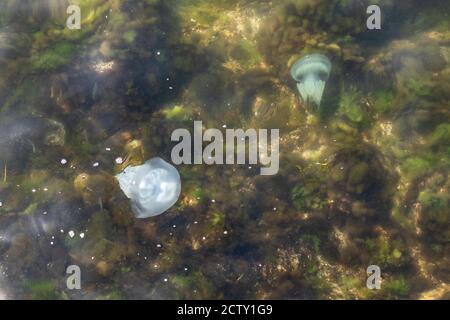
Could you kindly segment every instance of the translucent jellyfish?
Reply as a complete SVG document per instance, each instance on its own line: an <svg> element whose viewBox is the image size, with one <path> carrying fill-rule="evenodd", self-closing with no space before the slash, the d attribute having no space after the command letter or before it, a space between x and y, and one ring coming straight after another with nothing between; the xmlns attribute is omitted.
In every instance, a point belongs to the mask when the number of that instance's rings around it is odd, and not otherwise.
<svg viewBox="0 0 450 320"><path fill-rule="evenodd" d="M297 83L297 87L304 102L307 104L313 103L319 109L326 82L329 77L331 69L331 62L326 56L319 54L312 54L304 57L295 62L291 69L291 76Z"/></svg>
<svg viewBox="0 0 450 320"><path fill-rule="evenodd" d="M176 168L160 158L154 158L145 162L142 166L127 167L124 171L116 176L118 180L121 189L131 202L131 207L133 212L137 218L147 218L161 214L173 206L177 201L181 192L181 181L180 176Z"/></svg>

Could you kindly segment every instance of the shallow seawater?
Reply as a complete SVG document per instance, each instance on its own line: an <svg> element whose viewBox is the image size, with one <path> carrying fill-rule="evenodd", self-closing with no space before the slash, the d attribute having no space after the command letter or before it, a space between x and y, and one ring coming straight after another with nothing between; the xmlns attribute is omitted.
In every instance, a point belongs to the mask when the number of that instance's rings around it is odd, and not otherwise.
<svg viewBox="0 0 450 320"><path fill-rule="evenodd" d="M449 1L376 0L381 10L381 29L367 29L369 0L253 0L86 0L60 1L2 0L0 4L0 299L448 299L450 295L450 36ZM176 164L171 153L178 143L170 138L178 128L194 136L194 121L201 121L204 129L217 129L224 137L227 129L279 130L279 170L273 175L261 175L264 164L245 158L242 164ZM138 220L115 177L127 167L140 165L156 156L177 167L182 185L178 202L161 215ZM326 55L332 66L319 108L304 103L289 70L298 59L313 53ZM81 9L80 29L67 28L67 6L75 4ZM374 265L380 268L382 281L379 289L367 288L367 268ZM69 266L78 266L81 273L81 290L67 287ZM236 141L224 139L224 150Z"/></svg>

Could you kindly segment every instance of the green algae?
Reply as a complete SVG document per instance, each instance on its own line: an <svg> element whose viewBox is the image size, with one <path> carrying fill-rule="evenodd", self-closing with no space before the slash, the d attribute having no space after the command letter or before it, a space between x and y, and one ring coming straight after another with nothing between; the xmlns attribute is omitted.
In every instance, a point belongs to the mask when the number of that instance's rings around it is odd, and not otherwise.
<svg viewBox="0 0 450 320"><path fill-rule="evenodd" d="M370 254L371 263L378 265L381 267L386 267L399 266L404 263L402 249L399 249L396 245L400 247L401 245L383 238L376 239L366 239L365 244Z"/></svg>
<svg viewBox="0 0 450 320"><path fill-rule="evenodd" d="M291 194L291 198L295 207L300 210L305 209L321 209L325 207L327 203L327 200L323 198L323 194L322 197L319 192L321 186L317 185L310 184L306 186L301 185L294 187Z"/></svg>
<svg viewBox="0 0 450 320"><path fill-rule="evenodd" d="M123 36L124 40L129 44L133 44L136 39L137 35L136 31L132 30L125 32Z"/></svg>
<svg viewBox="0 0 450 320"><path fill-rule="evenodd" d="M59 43L53 47L41 53L34 54L30 61L31 67L33 71L38 72L46 72L55 70L67 64L70 64L77 51L77 45L70 43Z"/></svg>
<svg viewBox="0 0 450 320"><path fill-rule="evenodd" d="M405 173L405 175L408 179L412 180L420 178L426 175L431 172L433 168L429 161L425 159L418 157L413 157L406 159L404 163L402 165L402 169Z"/></svg>
<svg viewBox="0 0 450 320"><path fill-rule="evenodd" d="M163 109L163 113L168 120L172 120L183 121L191 119L193 115L193 111L190 107L179 105L174 105L174 106Z"/></svg>
<svg viewBox="0 0 450 320"><path fill-rule="evenodd" d="M183 276L175 276L170 279L171 284L177 289L177 299L204 299L212 296L215 289L212 283L200 272L196 272L189 275Z"/></svg>
<svg viewBox="0 0 450 320"><path fill-rule="evenodd" d="M305 234L307 235L302 235L299 240L300 244L301 242L303 246L305 244L310 244L315 254L320 254L320 252L321 242L322 242L320 237L316 235L310 234Z"/></svg>
<svg viewBox="0 0 450 320"><path fill-rule="evenodd" d="M25 100L28 95L35 96L37 91L35 83L31 80L28 79L19 85L8 98L5 103L1 106L1 112L7 112L14 108L15 110L17 108L18 104L19 104L24 100Z"/></svg>
<svg viewBox="0 0 450 320"><path fill-rule="evenodd" d="M450 145L450 124L446 123L437 126L429 137L428 141L429 145L433 147L434 146L445 147Z"/></svg>
<svg viewBox="0 0 450 320"><path fill-rule="evenodd" d="M119 289L111 289L111 291L107 293L102 294L97 297L96 300L122 300L124 299L124 295L121 293Z"/></svg>
<svg viewBox="0 0 450 320"><path fill-rule="evenodd" d="M36 300L57 300L62 298L61 294L59 293L57 288L53 280L35 280L37 281L32 281L28 286L30 292L31 298L31 299Z"/></svg>
<svg viewBox="0 0 450 320"><path fill-rule="evenodd" d="M429 221L433 221L439 224L444 226L449 223L450 219L450 215L448 211L448 208L450 204L450 197L448 194L436 193L426 190L419 193L418 200L422 205L427 215L425 219Z"/></svg>
<svg viewBox="0 0 450 320"><path fill-rule="evenodd" d="M211 25L215 23L220 19L227 19L223 12L224 10L229 9L236 5L239 0L216 0L213 2L205 0L187 0L185 1L179 1L178 4L180 6L180 10L181 14L190 17L191 21L197 22L203 25Z"/></svg>
<svg viewBox="0 0 450 320"><path fill-rule="evenodd" d="M230 56L235 59L246 69L254 67L262 61L262 58L255 44L247 40L242 40L237 46L231 49Z"/></svg>
<svg viewBox="0 0 450 320"><path fill-rule="evenodd" d="M426 81L421 79L414 79L414 78L408 80L406 85L407 87L411 92L413 94L419 97L423 97L428 98L433 97L431 88L430 84Z"/></svg>
<svg viewBox="0 0 450 320"><path fill-rule="evenodd" d="M352 167L348 175L347 188L348 189L352 187L352 186L356 186L361 184L365 182L369 173L370 169L370 168L368 164L364 162L360 162Z"/></svg>
<svg viewBox="0 0 450 320"><path fill-rule="evenodd" d="M388 299L399 299L408 297L408 296L410 292L410 286L407 280L403 276L399 276L391 279L389 279L383 283L383 289L382 287L383 295Z"/></svg>
<svg viewBox="0 0 450 320"><path fill-rule="evenodd" d="M213 227L217 226L222 225L225 219L225 215L222 213L214 213L211 218L211 223Z"/></svg>
<svg viewBox="0 0 450 320"><path fill-rule="evenodd" d="M374 108L377 112L383 114L388 112L394 109L395 107L394 102L395 104L395 96L394 92L390 91L377 91L375 95Z"/></svg>
<svg viewBox="0 0 450 320"><path fill-rule="evenodd" d="M351 122L357 124L366 124L368 120L367 114L363 108L361 102L363 96L361 92L357 89L353 87L348 88L350 89L344 91L341 95L341 99L339 103L339 112L347 119Z"/></svg>

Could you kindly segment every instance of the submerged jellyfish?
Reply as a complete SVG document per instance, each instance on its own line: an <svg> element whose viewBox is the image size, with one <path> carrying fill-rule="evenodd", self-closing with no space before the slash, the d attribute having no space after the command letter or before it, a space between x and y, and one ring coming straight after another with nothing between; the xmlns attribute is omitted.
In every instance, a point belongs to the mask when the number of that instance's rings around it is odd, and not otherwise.
<svg viewBox="0 0 450 320"><path fill-rule="evenodd" d="M326 83L329 77L331 69L331 62L326 56L319 54L311 54L313 55L308 55L295 62L291 69L291 75L293 79L297 81L297 87L303 100L307 104L314 103L317 108L319 108Z"/></svg>
<svg viewBox="0 0 450 320"><path fill-rule="evenodd" d="M131 207L134 213L137 218L147 218L161 214L173 206L177 201L181 192L181 181L180 176L176 168L158 157L146 161L143 165L131 167L127 167L124 171L116 176L119 182L120 188L131 201Z"/></svg>

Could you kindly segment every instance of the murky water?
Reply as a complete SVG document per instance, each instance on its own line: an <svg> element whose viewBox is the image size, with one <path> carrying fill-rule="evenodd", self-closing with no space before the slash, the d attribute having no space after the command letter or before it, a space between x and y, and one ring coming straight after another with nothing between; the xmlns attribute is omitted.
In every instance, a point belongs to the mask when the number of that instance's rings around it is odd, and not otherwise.
<svg viewBox="0 0 450 320"><path fill-rule="evenodd" d="M448 1L288 0L273 1L227 0L51 0L35 1L3 0L0 4L0 298L49 299L399 299L411 298L448 299L450 286L449 224L450 106L450 9ZM194 135L194 121L202 121L203 129L216 128L225 135L226 129L279 129L279 171L274 175L260 175L263 164L174 164L171 154L176 142L170 140L175 129L185 129ZM123 193L115 176L129 166L137 166L156 156L176 166L181 178L181 194L175 205L162 214L141 220L135 217L130 199ZM326 56L332 65L319 108L304 100L289 70L296 61L314 52ZM366 9L374 2L381 8L381 29L368 30ZM68 5L77 4L81 13L80 30L66 27ZM379 266L382 280L380 290L366 287L368 266ZM68 266L79 266L81 290L67 288Z"/></svg>

